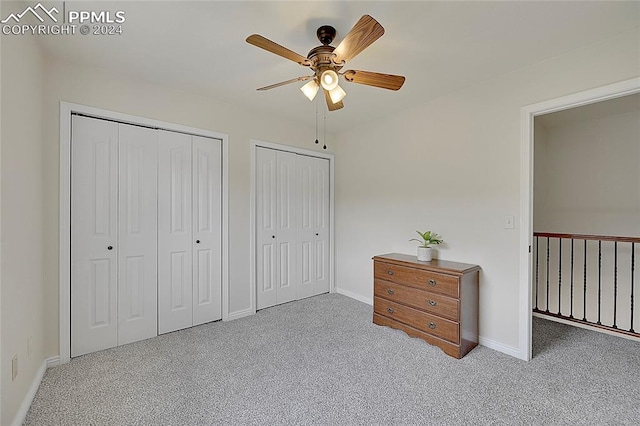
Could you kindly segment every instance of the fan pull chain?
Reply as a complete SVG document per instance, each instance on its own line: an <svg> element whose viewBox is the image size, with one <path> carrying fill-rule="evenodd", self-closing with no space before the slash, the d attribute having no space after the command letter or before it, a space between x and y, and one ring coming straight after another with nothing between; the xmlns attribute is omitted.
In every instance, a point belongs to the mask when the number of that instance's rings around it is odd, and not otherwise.
<svg viewBox="0 0 640 426"><path fill-rule="evenodd" d="M324 109L324 142L323 149L327 150L326 139L326 109Z"/></svg>
<svg viewBox="0 0 640 426"><path fill-rule="evenodd" d="M319 143L318 136L318 102L316 99L315 110L315 144L317 144Z"/></svg>

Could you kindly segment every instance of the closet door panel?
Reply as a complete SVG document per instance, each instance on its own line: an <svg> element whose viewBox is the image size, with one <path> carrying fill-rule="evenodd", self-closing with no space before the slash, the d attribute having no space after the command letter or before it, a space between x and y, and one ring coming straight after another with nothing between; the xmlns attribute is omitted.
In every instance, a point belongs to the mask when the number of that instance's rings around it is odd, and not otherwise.
<svg viewBox="0 0 640 426"><path fill-rule="evenodd" d="M305 156L298 155L296 159L297 165L298 180L300 183L300 192L298 206L299 215L298 248L297 252L298 258L298 265L297 272L299 288L298 294L300 299L314 295L314 285L316 273L316 239L314 234L316 226L316 186L315 179L314 158Z"/></svg>
<svg viewBox="0 0 640 426"><path fill-rule="evenodd" d="M192 151L193 183L192 193L193 247L193 325L222 319L221 300L221 174L221 142L216 139L192 136Z"/></svg>
<svg viewBox="0 0 640 426"><path fill-rule="evenodd" d="M137 126L119 124L119 165L118 264L118 345L124 344L152 337L157 335L157 184L158 138L157 131Z"/></svg>
<svg viewBox="0 0 640 426"><path fill-rule="evenodd" d="M297 275L297 235L298 231L297 208L299 193L299 184L296 172L296 155L291 153L276 151L276 163L277 167L276 178L277 191L276 198L277 205L276 210L276 241L277 245L276 252L277 259L276 268L277 304L285 303L299 298L298 294Z"/></svg>
<svg viewBox="0 0 640 426"><path fill-rule="evenodd" d="M255 175L256 199L256 270L257 292L257 309L263 309L277 304L276 265L277 259L276 246L276 151L263 148L256 148L256 171Z"/></svg>
<svg viewBox="0 0 640 426"><path fill-rule="evenodd" d="M192 163L191 136L174 132L159 131L158 187L158 332L161 334L193 326L193 273L192 206Z"/></svg>
<svg viewBox="0 0 640 426"><path fill-rule="evenodd" d="M329 271L329 257L330 229L329 222L330 208L329 204L330 198L330 192L329 185L330 181L329 170L329 159L313 158L313 195L315 199L314 205L314 221L313 226L314 230L313 234L314 242L314 274L313 284L314 288L313 293L315 295L330 292Z"/></svg>
<svg viewBox="0 0 640 426"><path fill-rule="evenodd" d="M72 116L71 170L71 267L71 357L116 346L117 342L117 225L118 124L86 117Z"/></svg>

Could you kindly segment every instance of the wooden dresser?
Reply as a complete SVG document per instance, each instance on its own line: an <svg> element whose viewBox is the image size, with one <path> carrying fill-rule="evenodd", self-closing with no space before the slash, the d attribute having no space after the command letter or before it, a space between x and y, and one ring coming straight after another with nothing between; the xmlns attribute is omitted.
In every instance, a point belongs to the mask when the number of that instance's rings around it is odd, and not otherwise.
<svg viewBox="0 0 640 426"><path fill-rule="evenodd" d="M442 349L447 355L460 359L478 344L478 304L479 266L436 259L428 262L418 261L415 256L394 253L374 257L374 307L373 322L378 325L387 326L401 330L413 337L418 337Z"/></svg>

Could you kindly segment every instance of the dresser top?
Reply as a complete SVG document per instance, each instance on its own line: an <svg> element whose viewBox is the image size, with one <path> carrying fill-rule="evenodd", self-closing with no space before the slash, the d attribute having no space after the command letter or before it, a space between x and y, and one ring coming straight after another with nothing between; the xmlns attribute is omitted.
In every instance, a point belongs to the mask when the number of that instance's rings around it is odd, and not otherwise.
<svg viewBox="0 0 640 426"><path fill-rule="evenodd" d="M378 261L416 268L419 269L435 272L440 272L444 271L462 275L471 272L481 270L478 265L469 264L450 261L438 259L434 259L430 261L418 261L416 256L397 253L389 253L391 254L378 255L373 257L374 261Z"/></svg>

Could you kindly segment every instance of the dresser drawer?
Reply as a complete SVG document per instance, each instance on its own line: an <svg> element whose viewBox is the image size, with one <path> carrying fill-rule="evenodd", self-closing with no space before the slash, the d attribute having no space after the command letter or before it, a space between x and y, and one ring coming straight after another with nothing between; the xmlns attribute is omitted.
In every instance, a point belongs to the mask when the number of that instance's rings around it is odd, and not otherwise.
<svg viewBox="0 0 640 426"><path fill-rule="evenodd" d="M459 324L455 322L421 311L378 297L374 297L374 312L403 323L430 334L444 339L454 343L459 343Z"/></svg>
<svg viewBox="0 0 640 426"><path fill-rule="evenodd" d="M418 288L432 292L435 292L456 298L459 298L459 282L458 277L422 270L381 262L374 262L374 277L378 279L385 280Z"/></svg>
<svg viewBox="0 0 640 426"><path fill-rule="evenodd" d="M379 279L375 279L374 284L374 295L383 298L406 305L457 321L458 320L459 304L458 299L455 299L434 293L421 290L414 287L410 287Z"/></svg>

